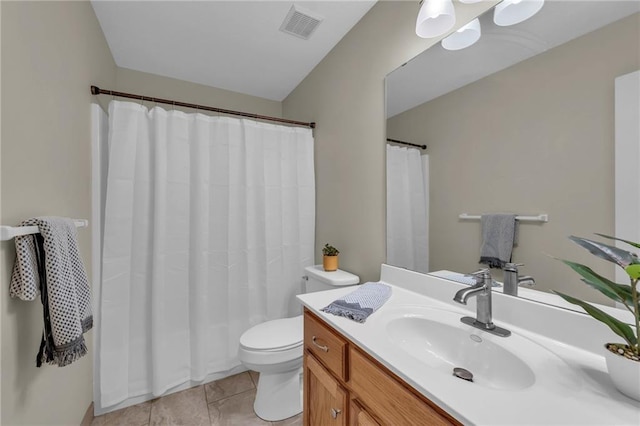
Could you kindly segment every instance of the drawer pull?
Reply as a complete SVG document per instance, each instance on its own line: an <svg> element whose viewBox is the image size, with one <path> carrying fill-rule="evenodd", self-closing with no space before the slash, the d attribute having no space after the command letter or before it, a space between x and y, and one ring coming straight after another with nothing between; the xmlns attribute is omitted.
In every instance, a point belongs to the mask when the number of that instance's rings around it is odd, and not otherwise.
<svg viewBox="0 0 640 426"><path fill-rule="evenodd" d="M313 336L312 339L312 343L317 347L320 349L325 352L328 352L329 350L328 346L321 345L316 342L317 337L315 336Z"/></svg>
<svg viewBox="0 0 640 426"><path fill-rule="evenodd" d="M333 419L336 419L338 415L339 413L340 415L341 411L340 409L331 408L330 411L331 415Z"/></svg>

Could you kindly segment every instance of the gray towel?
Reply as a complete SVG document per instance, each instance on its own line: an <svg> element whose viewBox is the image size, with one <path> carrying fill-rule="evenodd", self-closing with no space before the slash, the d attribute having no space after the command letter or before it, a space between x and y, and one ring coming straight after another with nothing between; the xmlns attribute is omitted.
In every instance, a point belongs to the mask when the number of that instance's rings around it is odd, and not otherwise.
<svg viewBox="0 0 640 426"><path fill-rule="evenodd" d="M341 299L336 300L326 307L321 311L351 319L357 322L364 323L368 317L386 302L391 297L391 287L382 283L372 282L367 282L354 291L348 294Z"/></svg>
<svg viewBox="0 0 640 426"><path fill-rule="evenodd" d="M489 214L481 216L482 234L482 243L479 263L486 264L491 268L503 268L505 264L511 261L512 253L516 238L516 215L512 214Z"/></svg>

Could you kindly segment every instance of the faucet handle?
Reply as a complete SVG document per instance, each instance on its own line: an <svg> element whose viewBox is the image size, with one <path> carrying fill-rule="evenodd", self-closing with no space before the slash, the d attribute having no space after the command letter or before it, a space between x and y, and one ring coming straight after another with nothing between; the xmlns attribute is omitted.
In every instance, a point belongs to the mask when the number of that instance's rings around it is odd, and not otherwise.
<svg viewBox="0 0 640 426"><path fill-rule="evenodd" d="M524 266L524 264L522 263L506 263L504 267L504 271L512 272L516 272L518 271L518 267Z"/></svg>
<svg viewBox="0 0 640 426"><path fill-rule="evenodd" d="M476 285L485 285L490 288L492 286L493 280L489 268L485 268L474 272L469 275L473 276L476 280Z"/></svg>

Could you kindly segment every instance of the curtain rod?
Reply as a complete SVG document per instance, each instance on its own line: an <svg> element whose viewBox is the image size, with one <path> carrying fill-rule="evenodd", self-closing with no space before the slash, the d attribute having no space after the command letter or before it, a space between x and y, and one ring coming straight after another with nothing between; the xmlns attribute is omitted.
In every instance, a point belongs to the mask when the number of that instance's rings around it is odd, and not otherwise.
<svg viewBox="0 0 640 426"><path fill-rule="evenodd" d="M91 93L94 95L98 95L102 94L120 97L165 104L221 113L232 115L236 115L251 118L301 126L314 129L316 126L316 122L304 122L291 120L275 117L265 116L252 113L230 110L213 107L194 104L171 100L151 97L116 91L101 89L99 87L91 85Z"/></svg>
<svg viewBox="0 0 640 426"><path fill-rule="evenodd" d="M427 148L427 146L425 145L421 145L407 142L394 139L387 138L386 140L389 142L391 142L406 145L417 147L426 150Z"/></svg>

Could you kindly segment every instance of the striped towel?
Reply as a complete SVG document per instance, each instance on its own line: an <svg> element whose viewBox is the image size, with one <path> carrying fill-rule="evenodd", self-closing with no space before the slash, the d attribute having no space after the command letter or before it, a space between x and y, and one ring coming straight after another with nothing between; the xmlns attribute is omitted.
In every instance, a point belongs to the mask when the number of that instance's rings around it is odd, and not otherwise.
<svg viewBox="0 0 640 426"><path fill-rule="evenodd" d="M364 323L368 317L386 302L391 297L391 287L387 285L377 282L369 282L360 286L359 288L340 299L336 300L326 307L322 309L323 312L330 313L334 315L346 317L360 323Z"/></svg>

